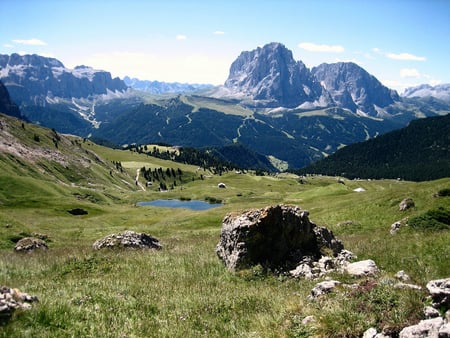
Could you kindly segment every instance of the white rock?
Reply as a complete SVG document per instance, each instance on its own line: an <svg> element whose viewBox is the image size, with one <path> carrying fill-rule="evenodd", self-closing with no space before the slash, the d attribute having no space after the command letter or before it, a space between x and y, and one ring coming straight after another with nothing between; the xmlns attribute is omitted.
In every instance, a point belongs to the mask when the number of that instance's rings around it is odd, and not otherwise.
<svg viewBox="0 0 450 338"><path fill-rule="evenodd" d="M436 317L436 318L424 320L420 321L417 325L406 327L399 333L399 338L438 338L440 328L444 325L444 320L440 317Z"/></svg>
<svg viewBox="0 0 450 338"><path fill-rule="evenodd" d="M353 276L363 276L374 275L378 272L378 268L374 261L369 259L369 260L360 261L348 264L345 268L344 271L349 274Z"/></svg>

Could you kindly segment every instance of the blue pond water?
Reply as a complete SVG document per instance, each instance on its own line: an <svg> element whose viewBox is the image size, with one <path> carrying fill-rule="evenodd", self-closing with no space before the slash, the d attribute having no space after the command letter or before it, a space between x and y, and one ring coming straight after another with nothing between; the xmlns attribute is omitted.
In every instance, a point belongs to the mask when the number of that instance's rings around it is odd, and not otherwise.
<svg viewBox="0 0 450 338"><path fill-rule="evenodd" d="M217 204L211 204L207 202L199 200L189 200L167 199L160 199L156 200L144 202L139 202L135 204L138 206L152 206L172 208L185 208L193 210L205 210L221 206L224 204L215 203Z"/></svg>

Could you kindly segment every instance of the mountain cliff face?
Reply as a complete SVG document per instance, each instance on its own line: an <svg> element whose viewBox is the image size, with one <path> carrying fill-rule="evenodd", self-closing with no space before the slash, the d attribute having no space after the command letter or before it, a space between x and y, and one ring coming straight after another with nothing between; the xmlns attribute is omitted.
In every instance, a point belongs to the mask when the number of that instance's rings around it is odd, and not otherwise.
<svg viewBox="0 0 450 338"><path fill-rule="evenodd" d="M242 52L230 67L230 74L224 85L225 91L219 92L219 96L249 97L256 102L255 106L309 109L328 107L336 107L348 109L357 114L382 117L387 114L383 108L399 100L398 93L382 85L377 79L362 68L351 62L345 63L323 64L310 70L301 62L293 59L292 52L280 43L272 43L251 51Z"/></svg>
<svg viewBox="0 0 450 338"><path fill-rule="evenodd" d="M108 91L124 91L128 88L123 81L118 78L112 78L110 72L95 70L89 67L83 66L79 66L74 69L67 69L58 59L44 57L36 55L25 55L14 54L10 55L0 55L0 78L8 89L13 100L20 105L24 103L40 105L45 105L46 97L75 98L87 97L98 94L107 94Z"/></svg>
<svg viewBox="0 0 450 338"><path fill-rule="evenodd" d="M381 109L399 100L397 92L382 85L376 78L354 63L350 62L340 62L332 64L322 64L312 69L312 73L321 84L330 94L338 107L350 109L354 112L361 112L369 115L382 117L387 113Z"/></svg>
<svg viewBox="0 0 450 338"><path fill-rule="evenodd" d="M251 51L244 51L239 56L231 65L229 76L225 83L224 87L233 95L244 95L261 102L265 107L276 107L281 106L291 108L303 105L312 106L327 106L331 102L331 98L328 94L315 79L308 68L300 61L295 61L293 57L292 52L283 45L279 43L271 43L261 48Z"/></svg>
<svg viewBox="0 0 450 338"><path fill-rule="evenodd" d="M21 114L19 109L16 104L11 101L7 88L5 87L1 81L0 82L0 112L5 113L5 114L19 118L21 118Z"/></svg>
<svg viewBox="0 0 450 338"><path fill-rule="evenodd" d="M205 84L200 84L180 83L176 82L172 83L156 81L140 80L136 78L131 78L126 76L122 79L126 85L134 89L142 91L153 94L180 93L191 93L202 90L210 89L214 86Z"/></svg>

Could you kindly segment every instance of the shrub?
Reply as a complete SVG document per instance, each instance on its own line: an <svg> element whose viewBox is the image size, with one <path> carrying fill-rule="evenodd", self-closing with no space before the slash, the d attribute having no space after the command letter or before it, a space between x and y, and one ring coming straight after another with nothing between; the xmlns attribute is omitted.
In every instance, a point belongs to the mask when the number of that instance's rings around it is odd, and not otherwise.
<svg viewBox="0 0 450 338"><path fill-rule="evenodd" d="M440 190L439 190L437 194L437 196L441 197L450 196L450 188L445 188Z"/></svg>
<svg viewBox="0 0 450 338"><path fill-rule="evenodd" d="M425 213L416 217L409 219L408 224L412 227L418 229L426 229L441 230L450 228L450 210L441 207L436 209L431 209Z"/></svg>

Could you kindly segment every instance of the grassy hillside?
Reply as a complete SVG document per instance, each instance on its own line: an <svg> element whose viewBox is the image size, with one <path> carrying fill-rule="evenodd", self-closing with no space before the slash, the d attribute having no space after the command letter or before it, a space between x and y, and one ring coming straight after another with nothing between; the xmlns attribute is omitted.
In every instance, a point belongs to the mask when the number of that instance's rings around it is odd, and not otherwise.
<svg viewBox="0 0 450 338"><path fill-rule="evenodd" d="M31 310L19 312L7 323L0 326L0 337L236 337L359 337L370 325L397 333L399 328L417 320L421 313L426 292L388 288L396 271L405 270L417 284L424 286L428 280L450 276L449 254L450 230L422 230L406 227L393 236L389 232L391 223L403 218L418 216L433 208L450 208L450 197L432 197L435 193L450 186L450 178L420 183L390 180L356 181L345 180L343 185L335 177L259 176L229 172L219 176L192 166L157 159L135 152L108 149L80 139L60 135L58 149L68 162L62 169L54 160L38 161L10 154L2 148L0 155L0 285L15 287L40 299ZM329 227L359 259L373 259L382 271L372 291L348 293L344 288L318 301L306 300L315 281L297 280L263 271L257 267L238 273L229 273L215 255L223 217L228 213L278 203L294 204L310 211L311 221ZM159 238L164 248L160 251L94 251L91 246L96 239L125 230L145 232ZM180 168L186 180L168 192L159 192L157 186L145 187L135 183L136 172L143 168ZM39 136L41 149L55 149L51 131L26 124L24 130L20 122L2 117L2 138L8 132L37 153L39 148L33 141L34 133ZM135 202L164 198L204 199L211 196L224 202L224 206L204 211L135 206ZM14 242L19 238L32 233L47 234L49 250L24 255L13 252ZM398 203L407 196L414 199L416 207L405 212L398 211ZM74 206L88 210L88 215L74 216L66 211ZM312 326L304 326L301 319L312 314L318 321ZM362 280L338 275L333 277L348 283L366 283ZM91 160L88 168L78 164L84 163L76 153ZM219 182L226 183L226 190L216 187ZM365 193L353 192L358 187L365 188ZM121 163L122 172L116 168Z"/></svg>

